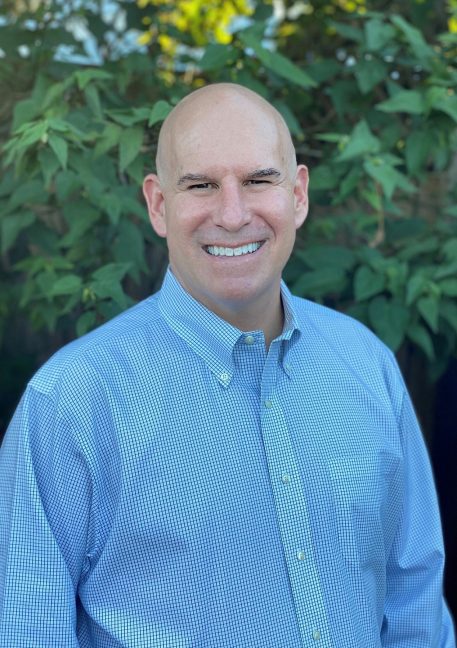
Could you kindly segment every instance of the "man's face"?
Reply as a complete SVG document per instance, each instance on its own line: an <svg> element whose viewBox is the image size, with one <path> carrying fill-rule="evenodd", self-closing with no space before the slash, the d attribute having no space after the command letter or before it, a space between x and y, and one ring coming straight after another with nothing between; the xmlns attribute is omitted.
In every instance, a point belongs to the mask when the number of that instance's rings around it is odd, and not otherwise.
<svg viewBox="0 0 457 648"><path fill-rule="evenodd" d="M292 168L286 146L271 115L242 98L219 106L199 106L182 117L173 135L165 179L149 175L144 184L152 223L157 233L167 239L171 267L177 279L192 296L220 316L230 321L229 313L251 311L261 313L264 308L279 307L280 282L282 270L292 251L296 231L307 215L307 175L305 167Z"/></svg>

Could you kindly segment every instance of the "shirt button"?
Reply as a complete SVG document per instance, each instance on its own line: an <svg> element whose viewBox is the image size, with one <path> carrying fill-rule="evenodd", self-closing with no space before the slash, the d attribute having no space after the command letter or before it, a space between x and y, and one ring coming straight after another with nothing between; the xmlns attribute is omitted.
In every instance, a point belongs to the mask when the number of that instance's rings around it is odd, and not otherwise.
<svg viewBox="0 0 457 648"><path fill-rule="evenodd" d="M255 337L251 335L247 335L244 339L245 344L250 345L254 344L255 342Z"/></svg>
<svg viewBox="0 0 457 648"><path fill-rule="evenodd" d="M303 550L299 550L297 553L297 556L298 560L302 561L305 560L306 555L304 551Z"/></svg>
<svg viewBox="0 0 457 648"><path fill-rule="evenodd" d="M285 484L286 484L290 483L291 479L290 475L288 474L283 474L281 478L282 482Z"/></svg>
<svg viewBox="0 0 457 648"><path fill-rule="evenodd" d="M316 642L317 641L321 639L321 634L319 630L314 630L313 633L313 638Z"/></svg>
<svg viewBox="0 0 457 648"><path fill-rule="evenodd" d="M269 409L273 407L273 402L271 400L267 399L264 403L265 407Z"/></svg>
<svg viewBox="0 0 457 648"><path fill-rule="evenodd" d="M220 374L220 379L224 382L228 381L229 379L229 374L225 372L224 372Z"/></svg>

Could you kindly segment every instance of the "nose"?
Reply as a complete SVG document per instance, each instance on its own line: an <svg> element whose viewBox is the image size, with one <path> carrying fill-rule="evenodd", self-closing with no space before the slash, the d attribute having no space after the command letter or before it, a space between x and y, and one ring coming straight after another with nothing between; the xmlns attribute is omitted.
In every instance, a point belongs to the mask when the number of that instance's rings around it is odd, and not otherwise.
<svg viewBox="0 0 457 648"><path fill-rule="evenodd" d="M251 221L251 215L243 196L243 187L234 182L228 182L221 186L218 195L218 203L215 210L213 218L214 223L228 231L238 231L245 225Z"/></svg>

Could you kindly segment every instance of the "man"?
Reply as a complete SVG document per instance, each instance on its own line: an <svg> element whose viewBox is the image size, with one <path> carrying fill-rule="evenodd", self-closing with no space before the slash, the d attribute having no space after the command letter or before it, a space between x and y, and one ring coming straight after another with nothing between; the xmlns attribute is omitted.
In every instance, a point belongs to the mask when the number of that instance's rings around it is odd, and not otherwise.
<svg viewBox="0 0 457 648"><path fill-rule="evenodd" d="M163 125L158 148L157 174L145 178L144 191L154 231L167 239L171 264L160 292L55 355L31 381L8 432L1 455L0 647L272 648L318 646L337 648L453 648L452 622L442 597L443 547L436 498L429 462L407 392L392 354L362 325L340 314L292 296L281 281L281 273L308 208L306 167L296 164L290 135L280 115L258 95L236 85L219 84L194 91L175 108Z"/></svg>

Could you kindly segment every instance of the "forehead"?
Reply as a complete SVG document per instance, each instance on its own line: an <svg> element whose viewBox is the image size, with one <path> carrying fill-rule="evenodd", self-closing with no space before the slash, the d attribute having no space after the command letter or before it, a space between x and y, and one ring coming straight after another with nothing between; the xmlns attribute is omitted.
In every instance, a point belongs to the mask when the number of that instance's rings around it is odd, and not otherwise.
<svg viewBox="0 0 457 648"><path fill-rule="evenodd" d="M206 106L202 109L195 106L193 110L189 109L175 125L171 144L172 166L177 175L187 172L210 172L221 173L225 171L236 171L245 172L253 169L276 166L281 168L285 166L285 153L277 123L271 115L249 102L240 102L217 103L213 106Z"/></svg>

